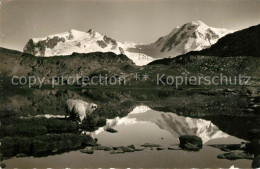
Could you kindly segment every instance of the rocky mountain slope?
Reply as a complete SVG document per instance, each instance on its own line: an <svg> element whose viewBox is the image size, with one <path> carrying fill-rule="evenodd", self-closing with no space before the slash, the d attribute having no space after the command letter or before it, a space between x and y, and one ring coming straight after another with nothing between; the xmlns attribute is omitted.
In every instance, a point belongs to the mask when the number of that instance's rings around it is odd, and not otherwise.
<svg viewBox="0 0 260 169"><path fill-rule="evenodd" d="M61 56L49 57L36 57L29 54L2 48L0 48L0 61L1 73L0 71L1 79L1 83L7 85L11 82L11 76L23 76L27 77L32 76L39 77L45 77L46 83L50 83L50 79L55 76L56 77L61 76L65 77L70 76L75 78L77 76L89 76L93 73L97 73L102 71L103 75L108 74L118 75L127 67L135 66L132 60L131 60L125 55L121 54L117 55L111 52L104 53L100 52L90 53L86 54L74 53L71 55L60 57ZM7 84L4 82L8 82Z"/></svg>
<svg viewBox="0 0 260 169"><path fill-rule="evenodd" d="M103 52L112 52L118 54L124 54L130 58L137 65L145 65L150 62L154 60L154 58L175 57L177 55L186 53L190 51L199 50L206 48L217 42L218 39L233 31L223 29L213 28L208 26L200 21L194 21L184 24L183 26L174 28L168 35L159 38L155 43L147 44L137 44L130 42L126 42L122 43L115 40L105 35L103 35L91 29L89 31L85 32L78 31L73 29L67 32L52 35L42 38L33 38L28 41L24 48L24 52L32 54L36 56L44 56L46 57L60 55L69 55L75 52L80 53Z"/></svg>

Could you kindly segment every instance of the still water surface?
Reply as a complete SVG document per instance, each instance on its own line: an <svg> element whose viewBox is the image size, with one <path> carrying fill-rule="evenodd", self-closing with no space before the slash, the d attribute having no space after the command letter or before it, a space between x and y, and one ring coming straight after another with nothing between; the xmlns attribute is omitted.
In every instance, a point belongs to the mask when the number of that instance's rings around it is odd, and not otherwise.
<svg viewBox="0 0 260 169"><path fill-rule="evenodd" d="M19 167L20 168L34 168L32 167L43 168L50 167L54 168L69 167L73 168L92 167L98 168L99 167L142 167L146 168L151 167L179 167L184 168L197 167L204 168L208 167L213 168L228 168L233 165L236 167L247 168L251 165L252 160L239 160L233 161L218 159L217 156L224 153L220 150L206 145L215 144L234 144L246 141L223 132L210 121L201 119L179 116L173 113L161 112L153 110L146 106L142 105L137 107L125 117L121 118L108 119L106 127L102 127L95 131L87 134L89 134L98 139L98 141L101 145L112 146L126 146L133 144L137 147L145 143L150 143L159 144L166 149L158 151L155 147L152 151L149 147L143 151L120 154L110 154L110 152L100 151L95 151L93 155L84 154L79 151L73 151L57 155L51 155L47 157L34 157L16 158L16 157L6 160L5 162L9 168ZM196 135L202 138L204 145L202 149L198 152L189 152L181 150L168 150L168 146L176 146L179 142L178 137L185 134L191 134ZM109 133L104 130L108 127L111 127L117 130L117 133Z"/></svg>

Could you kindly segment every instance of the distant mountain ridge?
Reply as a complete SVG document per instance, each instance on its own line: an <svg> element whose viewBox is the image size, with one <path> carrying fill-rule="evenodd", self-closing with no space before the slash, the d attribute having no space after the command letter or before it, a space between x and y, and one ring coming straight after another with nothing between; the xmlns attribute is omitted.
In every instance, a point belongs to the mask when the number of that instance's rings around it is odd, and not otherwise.
<svg viewBox="0 0 260 169"><path fill-rule="evenodd" d="M214 28L208 26L200 21L193 21L183 25L183 26L174 28L172 32L165 36L159 38L156 42L149 44L136 44L132 42L126 42L122 43L115 40L105 35L103 35L91 29L89 31L85 32L78 31L73 29L67 32L52 35L42 38L33 38L28 41L24 48L24 52L32 54L36 56L43 56L47 57L59 55L69 55L75 52L80 53L103 52L113 52L117 54L124 54L130 58L137 65L145 65L150 62L157 58L174 57L180 54L183 54L190 51L199 50L206 48L217 42L218 39L233 31L224 29Z"/></svg>
<svg viewBox="0 0 260 169"><path fill-rule="evenodd" d="M44 38L33 38L28 41L24 48L24 52L32 54L36 56L43 56L48 57L52 56L69 55L73 53L73 52L80 53L104 52L112 52L116 54L124 54L126 55L138 65L144 65L154 60L154 59L142 53L138 53L128 52L127 49L129 46L134 47L135 43L121 43L105 35L103 35L91 29L86 32L77 31L72 29L70 31L58 34L50 35Z"/></svg>

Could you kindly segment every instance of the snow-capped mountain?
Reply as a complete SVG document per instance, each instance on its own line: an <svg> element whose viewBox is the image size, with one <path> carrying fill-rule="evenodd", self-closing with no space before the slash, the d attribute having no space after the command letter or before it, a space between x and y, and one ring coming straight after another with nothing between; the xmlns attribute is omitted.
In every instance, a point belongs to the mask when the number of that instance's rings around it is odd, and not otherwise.
<svg viewBox="0 0 260 169"><path fill-rule="evenodd" d="M130 58L137 65L145 65L150 62L157 58L174 57L178 55L186 53L190 51L195 51L207 48L218 41L222 37L229 33L234 32L226 29L223 29L210 27L200 21L193 21L183 25L183 26L174 28L168 35L159 38L156 42L148 44L136 44L132 42L126 42L122 43L115 40L105 35L99 33L91 29L89 31L85 32L78 31L73 29L67 32L51 35L44 38L36 38L30 39L24 48L24 52L29 53L38 56L47 56L45 57L60 55L69 55L75 52L79 53L102 52L113 52L117 54L124 54Z"/></svg>
<svg viewBox="0 0 260 169"><path fill-rule="evenodd" d="M77 31L72 29L70 31L58 34L50 35L44 38L36 38L30 39L24 48L24 52L32 54L36 56L44 56L46 57L64 55L69 55L73 53L73 52L80 53L103 52L113 52L117 54L124 54L134 61L135 65L144 65L154 60L154 59L142 53L138 53L132 52L127 51L127 48L132 47L130 48L135 48L136 44L128 42L121 43L111 38L97 32L91 29L86 32Z"/></svg>
<svg viewBox="0 0 260 169"><path fill-rule="evenodd" d="M174 57L178 55L186 53L190 51L196 51L204 49L209 47L214 44L222 37L235 31L225 29L217 28L210 27L201 21L193 21L188 23L187 23L180 27L175 27L168 35L160 37L156 42L150 44L138 45L136 49L132 49L132 51L144 53L154 58L163 58Z"/></svg>
<svg viewBox="0 0 260 169"><path fill-rule="evenodd" d="M210 46L218 41L218 39L219 39L227 34L232 32L232 31L225 29L215 28L207 26L207 25L200 21L195 21L184 24L182 27L177 27L173 29L173 31L169 34L165 36L158 39L153 45L154 45L159 48L160 48L161 52L180 53L182 54L190 51L194 51L201 50Z"/></svg>

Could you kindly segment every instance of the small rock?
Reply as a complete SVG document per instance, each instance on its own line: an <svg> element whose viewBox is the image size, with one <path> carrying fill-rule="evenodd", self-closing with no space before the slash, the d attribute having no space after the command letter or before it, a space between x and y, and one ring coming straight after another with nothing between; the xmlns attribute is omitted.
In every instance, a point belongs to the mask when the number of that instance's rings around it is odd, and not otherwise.
<svg viewBox="0 0 260 169"><path fill-rule="evenodd" d="M90 150L93 148L91 146L87 146L83 149Z"/></svg>
<svg viewBox="0 0 260 169"><path fill-rule="evenodd" d="M168 147L168 150L182 150L180 148L172 147Z"/></svg>
<svg viewBox="0 0 260 169"><path fill-rule="evenodd" d="M235 150L243 150L245 145L246 144L216 144L212 145L207 145L209 146L220 149L220 150L228 152Z"/></svg>
<svg viewBox="0 0 260 169"><path fill-rule="evenodd" d="M132 149L136 149L134 145L133 144L128 146L126 146Z"/></svg>
<svg viewBox="0 0 260 169"><path fill-rule="evenodd" d="M251 108L256 108L260 107L260 105L254 104L250 105Z"/></svg>
<svg viewBox="0 0 260 169"><path fill-rule="evenodd" d="M119 148L116 150L111 151L111 154L116 154L123 153L125 152L121 149Z"/></svg>
<svg viewBox="0 0 260 169"><path fill-rule="evenodd" d="M142 151L146 148L136 148L135 151Z"/></svg>
<svg viewBox="0 0 260 169"><path fill-rule="evenodd" d="M254 110L250 108L248 108L244 111L249 112L254 112Z"/></svg>
<svg viewBox="0 0 260 169"><path fill-rule="evenodd" d="M84 149L80 150L80 152L88 154L93 154L95 152L92 150L87 149Z"/></svg>
<svg viewBox="0 0 260 169"><path fill-rule="evenodd" d="M158 144L146 143L140 146L145 147L152 147L150 148L156 147L160 147L162 146Z"/></svg>
<svg viewBox="0 0 260 169"><path fill-rule="evenodd" d="M248 100L254 102L255 100L255 98L251 98Z"/></svg>
<svg viewBox="0 0 260 169"><path fill-rule="evenodd" d="M16 156L17 158L26 157L27 155L23 153L20 153L16 154Z"/></svg>
<svg viewBox="0 0 260 169"><path fill-rule="evenodd" d="M107 128L106 131L112 133L117 133L118 131L112 128Z"/></svg>
<svg viewBox="0 0 260 169"><path fill-rule="evenodd" d="M136 146L134 150L137 151L142 151L146 148L139 146L137 148Z"/></svg>
<svg viewBox="0 0 260 169"><path fill-rule="evenodd" d="M90 149L95 150L101 150L108 151L112 150L112 148L105 146L95 146Z"/></svg>
<svg viewBox="0 0 260 169"><path fill-rule="evenodd" d="M235 90L236 89L231 89L229 88L225 90L228 92L234 92Z"/></svg>
<svg viewBox="0 0 260 169"><path fill-rule="evenodd" d="M157 146L157 150L164 150L164 148L158 147Z"/></svg>
<svg viewBox="0 0 260 169"><path fill-rule="evenodd" d="M251 168L260 168L260 155L259 155L255 157L253 161L251 166L253 167Z"/></svg>
<svg viewBox="0 0 260 169"><path fill-rule="evenodd" d="M241 152L228 152L230 153L225 153L217 156L217 158L222 159L234 160L241 159L248 159L252 160L253 159L253 155L252 154L248 154Z"/></svg>
<svg viewBox="0 0 260 169"><path fill-rule="evenodd" d="M88 142L84 145L89 146L97 146L98 144L94 141L92 142Z"/></svg>
<svg viewBox="0 0 260 169"><path fill-rule="evenodd" d="M134 152L134 149L127 147L121 146L117 149L120 149L125 152Z"/></svg>
<svg viewBox="0 0 260 169"><path fill-rule="evenodd" d="M55 153L59 151L56 149L51 151L53 152L51 153Z"/></svg>

